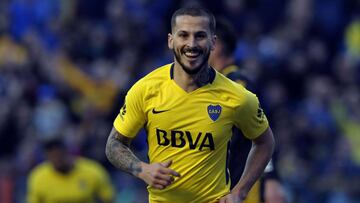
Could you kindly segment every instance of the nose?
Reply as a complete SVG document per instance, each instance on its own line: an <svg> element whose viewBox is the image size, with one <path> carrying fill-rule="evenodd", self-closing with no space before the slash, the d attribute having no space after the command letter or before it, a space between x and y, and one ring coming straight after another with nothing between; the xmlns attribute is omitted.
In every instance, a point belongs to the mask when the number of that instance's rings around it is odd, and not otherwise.
<svg viewBox="0 0 360 203"><path fill-rule="evenodd" d="M188 39L187 45L190 47L196 47L197 45L196 38L194 36L190 36Z"/></svg>

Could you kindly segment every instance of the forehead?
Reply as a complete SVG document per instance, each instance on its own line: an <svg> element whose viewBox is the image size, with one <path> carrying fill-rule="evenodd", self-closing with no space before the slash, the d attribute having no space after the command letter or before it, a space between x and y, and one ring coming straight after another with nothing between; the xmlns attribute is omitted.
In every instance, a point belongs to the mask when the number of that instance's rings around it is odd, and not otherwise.
<svg viewBox="0 0 360 203"><path fill-rule="evenodd" d="M210 34L209 20L207 17L203 16L196 16L184 15L180 15L182 16L177 16L175 20L175 26L173 32L182 31L195 32L202 31L209 32Z"/></svg>

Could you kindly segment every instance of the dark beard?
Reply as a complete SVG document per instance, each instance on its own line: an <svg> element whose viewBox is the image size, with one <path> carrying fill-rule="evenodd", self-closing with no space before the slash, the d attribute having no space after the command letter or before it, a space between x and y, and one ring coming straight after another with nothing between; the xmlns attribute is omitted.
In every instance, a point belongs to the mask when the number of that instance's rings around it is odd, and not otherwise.
<svg viewBox="0 0 360 203"><path fill-rule="evenodd" d="M177 54L174 48L173 51L173 52L176 59L181 66L184 71L188 74L191 75L195 75L202 69L204 65L208 60L210 55L210 51L206 53L205 54L204 60L202 62L199 66L194 69L191 69L181 62L181 59L180 54Z"/></svg>

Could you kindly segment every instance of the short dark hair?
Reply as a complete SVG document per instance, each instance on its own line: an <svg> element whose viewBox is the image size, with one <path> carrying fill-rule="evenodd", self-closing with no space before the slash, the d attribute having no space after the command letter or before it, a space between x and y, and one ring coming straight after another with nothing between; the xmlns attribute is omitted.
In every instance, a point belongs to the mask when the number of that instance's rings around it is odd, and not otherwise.
<svg viewBox="0 0 360 203"><path fill-rule="evenodd" d="M46 152L47 152L54 149L66 149L66 145L63 139L59 138L53 138L48 140L47 140L43 142L43 147Z"/></svg>
<svg viewBox="0 0 360 203"><path fill-rule="evenodd" d="M171 20L171 29L173 30L176 24L176 18L179 16L187 15L192 16L197 16L195 17L202 16L207 17L209 20L209 27L212 34L214 34L216 29L216 21L214 15L208 10L204 8L198 7L186 7L176 10L173 14Z"/></svg>
<svg viewBox="0 0 360 203"><path fill-rule="evenodd" d="M216 32L215 33L217 37L217 41L218 40L223 44L224 50L223 54L227 56L229 56L233 55L236 49L237 43L237 36L236 32L234 28L230 23L229 21L228 21L224 18L219 18L217 22Z"/></svg>

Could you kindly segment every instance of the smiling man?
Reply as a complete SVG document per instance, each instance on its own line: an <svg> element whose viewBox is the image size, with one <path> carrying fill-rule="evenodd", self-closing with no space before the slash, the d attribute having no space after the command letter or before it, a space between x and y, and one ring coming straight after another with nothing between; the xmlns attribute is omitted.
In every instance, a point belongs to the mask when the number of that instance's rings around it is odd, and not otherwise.
<svg viewBox="0 0 360 203"><path fill-rule="evenodd" d="M173 19L172 24L173 29L171 34L168 34L168 44L169 48L173 50L176 61L186 73L190 75L194 75L198 73L204 66L208 59L210 55L210 51L214 48L214 43L215 38L212 33L208 33L206 27L209 23L209 19L205 17L193 18L195 17L183 15ZM197 26L195 25L201 25L200 30L196 30ZM176 27L176 23L177 24L182 25ZM208 26L214 26L213 24Z"/></svg>
<svg viewBox="0 0 360 203"><path fill-rule="evenodd" d="M214 49L216 41L215 30L215 19L209 11L199 8L183 8L176 11L173 15L171 21L172 30L168 37L168 45L174 54L174 63L165 65L155 70L140 80L129 90L125 99L125 103L114 122L114 126L109 136L106 147L106 154L111 163L116 167L141 179L148 184L149 202L170 202L175 203L200 202L241 202L246 196L251 187L260 176L271 157L274 146L274 139L266 117L263 112L259 113L259 103L257 97L242 86L231 81L208 65L209 54ZM227 149L232 133L232 126L239 128L247 138L251 139L253 143L244 172L236 186L230 192L230 181L227 166ZM146 128L147 134L149 163L139 160L133 153L130 148L131 141L142 127Z"/></svg>

